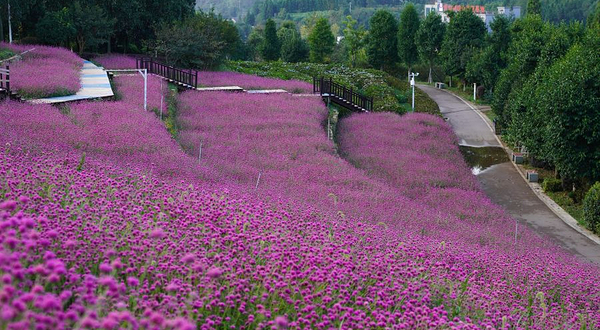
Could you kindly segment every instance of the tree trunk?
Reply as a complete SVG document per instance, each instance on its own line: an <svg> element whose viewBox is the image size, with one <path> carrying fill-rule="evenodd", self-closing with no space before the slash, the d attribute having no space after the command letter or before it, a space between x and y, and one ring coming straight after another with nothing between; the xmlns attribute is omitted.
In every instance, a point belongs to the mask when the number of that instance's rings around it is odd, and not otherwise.
<svg viewBox="0 0 600 330"><path fill-rule="evenodd" d="M80 56L83 52L85 45L85 38L82 36L77 36L77 42L79 50L79 54Z"/></svg>
<svg viewBox="0 0 600 330"><path fill-rule="evenodd" d="M432 67L430 63L429 70L428 82L430 85L433 81L432 80Z"/></svg>

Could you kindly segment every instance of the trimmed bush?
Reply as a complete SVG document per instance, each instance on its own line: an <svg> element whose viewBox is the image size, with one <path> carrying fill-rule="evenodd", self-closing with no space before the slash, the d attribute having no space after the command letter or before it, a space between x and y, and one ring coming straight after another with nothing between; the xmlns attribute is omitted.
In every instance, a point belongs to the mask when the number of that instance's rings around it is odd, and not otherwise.
<svg viewBox="0 0 600 330"><path fill-rule="evenodd" d="M587 193L584 199L583 204L583 219L589 228L596 233L600 233L600 182L596 182L592 187Z"/></svg>
<svg viewBox="0 0 600 330"><path fill-rule="evenodd" d="M542 185L545 192L555 192L562 191L562 180L554 178L545 178Z"/></svg>

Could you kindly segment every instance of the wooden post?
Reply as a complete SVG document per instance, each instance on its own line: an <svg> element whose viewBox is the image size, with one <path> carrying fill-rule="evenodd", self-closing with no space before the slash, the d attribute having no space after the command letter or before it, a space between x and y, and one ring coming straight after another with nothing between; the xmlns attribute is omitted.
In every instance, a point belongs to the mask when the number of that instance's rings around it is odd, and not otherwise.
<svg viewBox="0 0 600 330"><path fill-rule="evenodd" d="M6 71L6 89L9 94L10 94L10 71L8 63L6 66L7 73Z"/></svg>

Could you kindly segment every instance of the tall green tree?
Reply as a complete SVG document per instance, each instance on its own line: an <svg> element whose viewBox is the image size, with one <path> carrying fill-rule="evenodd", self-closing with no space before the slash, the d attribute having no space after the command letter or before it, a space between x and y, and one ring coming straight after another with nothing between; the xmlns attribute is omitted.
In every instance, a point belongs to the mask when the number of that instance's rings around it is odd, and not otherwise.
<svg viewBox="0 0 600 330"><path fill-rule="evenodd" d="M249 53L248 56L249 60L257 61L261 60L261 48L264 42L264 30L262 27L256 26L250 33L246 42L246 45Z"/></svg>
<svg viewBox="0 0 600 330"><path fill-rule="evenodd" d="M416 44L416 36L420 26L419 16L413 4L409 2L402 11L400 18L398 36L398 52L400 60L406 64L408 68L408 75L411 71L413 66L418 60L418 50Z"/></svg>
<svg viewBox="0 0 600 330"><path fill-rule="evenodd" d="M488 35L486 42L487 46L477 53L467 65L467 69L466 76L467 80L481 84L486 87L487 91L492 91L495 84L500 73L507 65L507 53L511 38L510 25L510 20L504 16L497 16L490 26L493 32Z"/></svg>
<svg viewBox="0 0 600 330"><path fill-rule="evenodd" d="M264 33L264 42L261 49L261 53L264 60L269 61L275 61L279 59L280 55L280 47L281 47L279 39L277 35L276 25L273 19L269 19L266 23Z"/></svg>
<svg viewBox="0 0 600 330"><path fill-rule="evenodd" d="M542 13L541 4L540 0L528 0L527 5L527 15L540 15L540 17Z"/></svg>
<svg viewBox="0 0 600 330"><path fill-rule="evenodd" d="M301 37L293 22L285 22L277 33L278 37L281 42L281 58L283 61L292 63L304 61L308 58L309 52L308 46L304 40Z"/></svg>
<svg viewBox="0 0 600 330"><path fill-rule="evenodd" d="M507 54L507 67L500 74L494 88L492 107L498 118L504 124L510 123L510 113L505 111L506 106L511 93L517 93L522 90L525 83L535 70L537 66L543 48L550 36L550 30L549 25L543 22L540 16L534 15L515 21L512 27L512 39Z"/></svg>
<svg viewBox="0 0 600 330"><path fill-rule="evenodd" d="M345 27L343 31L344 33L344 42L346 43L350 67L355 67L360 53L363 50L365 43L366 32L362 26L357 27L357 20L353 19L351 15L347 15L344 21Z"/></svg>
<svg viewBox="0 0 600 330"><path fill-rule="evenodd" d="M57 11L49 11L36 25L36 34L39 42L46 44L67 46L68 42L73 39L77 31L74 28L69 8L65 7Z"/></svg>
<svg viewBox="0 0 600 330"><path fill-rule="evenodd" d="M155 51L166 58L168 63L178 66L200 68L213 68L219 65L227 56L232 44L240 43L238 34L232 34L231 27L231 22L211 12L205 12L199 11L194 15L172 25L164 24L161 29L157 32L157 42L155 47Z"/></svg>
<svg viewBox="0 0 600 330"><path fill-rule="evenodd" d="M396 20L390 12L386 10L378 10L372 17L370 20L370 28L367 40L367 56L370 65L377 69L387 70L393 68L398 61L398 50L397 43L398 39L396 37L398 30L398 25Z"/></svg>
<svg viewBox="0 0 600 330"><path fill-rule="evenodd" d="M600 110L600 52L600 35L597 31L589 30L584 42L576 43L563 58L553 64L538 83L535 97L538 110L546 120L546 131L544 135L547 146L548 156L555 165L561 176L568 178L582 178L591 182L600 180Z"/></svg>
<svg viewBox="0 0 600 330"><path fill-rule="evenodd" d="M432 67L441 50L443 40L445 33L446 25L442 22L441 18L442 17L435 13L430 13L422 23L416 35L416 43L420 58L424 62L428 64L429 68L428 82L432 84Z"/></svg>
<svg viewBox="0 0 600 330"><path fill-rule="evenodd" d="M79 53L83 53L87 47L95 47L108 42L116 21L107 17L106 13L101 7L94 5L82 5L79 1L75 1L71 10L70 13L72 25L76 32L75 37L78 47Z"/></svg>
<svg viewBox="0 0 600 330"><path fill-rule="evenodd" d="M317 20L315 25L309 35L308 40L310 48L310 61L317 63L327 63L334 49L335 43L335 38L332 32L328 19L324 17L322 17Z"/></svg>
<svg viewBox="0 0 600 330"><path fill-rule="evenodd" d="M443 60L443 65L447 73L451 75L456 75L464 81L466 73L466 67L473 57L484 44L486 33L485 23L469 9L466 9L456 13L451 18L444 38L441 55Z"/></svg>

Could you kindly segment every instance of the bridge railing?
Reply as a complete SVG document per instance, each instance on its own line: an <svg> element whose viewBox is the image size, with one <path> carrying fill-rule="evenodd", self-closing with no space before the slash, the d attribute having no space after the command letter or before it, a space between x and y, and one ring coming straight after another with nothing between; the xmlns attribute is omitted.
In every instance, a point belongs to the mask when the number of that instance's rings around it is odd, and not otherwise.
<svg viewBox="0 0 600 330"><path fill-rule="evenodd" d="M187 87L193 88L197 88L198 84L198 72L195 70L188 69L190 70L181 69L161 63L152 58L142 58L136 58L136 69L147 69L149 73L155 74L161 76L165 78L181 84Z"/></svg>
<svg viewBox="0 0 600 330"><path fill-rule="evenodd" d="M319 93L324 96L332 97L336 103L353 111L369 112L373 110L373 97L367 97L359 93L354 91L352 87L348 88L333 81L332 78L326 79L323 77L318 78L313 76L313 93Z"/></svg>

